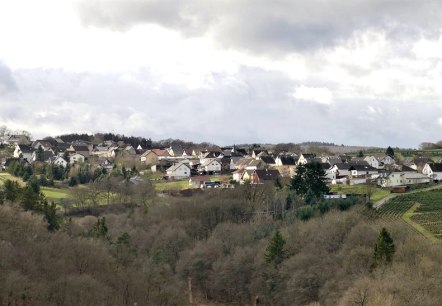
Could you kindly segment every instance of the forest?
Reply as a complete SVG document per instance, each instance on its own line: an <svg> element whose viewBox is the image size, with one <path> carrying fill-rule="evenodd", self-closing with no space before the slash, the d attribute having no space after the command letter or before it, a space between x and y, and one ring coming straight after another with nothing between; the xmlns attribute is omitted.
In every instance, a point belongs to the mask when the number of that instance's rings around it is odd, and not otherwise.
<svg viewBox="0 0 442 306"><path fill-rule="evenodd" d="M213 190L188 196L160 196L149 192L149 201L124 205L113 204L89 209L87 214L77 210L54 213L54 207L40 196L32 197L32 186L12 186L1 188L3 200L0 210L0 305L251 305L439 305L441 299L442 245L432 243L401 221L381 218L366 205L357 200L307 204L286 190L271 185L259 186L246 185L230 190ZM384 230L391 239L388 249L379 239ZM4 193L15 189L16 197Z"/></svg>

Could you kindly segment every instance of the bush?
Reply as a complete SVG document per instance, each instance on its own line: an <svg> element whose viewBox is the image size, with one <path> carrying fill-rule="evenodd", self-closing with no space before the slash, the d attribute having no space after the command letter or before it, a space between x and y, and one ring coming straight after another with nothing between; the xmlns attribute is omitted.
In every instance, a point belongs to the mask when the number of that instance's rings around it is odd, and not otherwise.
<svg viewBox="0 0 442 306"><path fill-rule="evenodd" d="M309 220L314 214L314 210L312 206L306 205L307 206L302 206L297 209L297 212L298 218L304 221Z"/></svg>

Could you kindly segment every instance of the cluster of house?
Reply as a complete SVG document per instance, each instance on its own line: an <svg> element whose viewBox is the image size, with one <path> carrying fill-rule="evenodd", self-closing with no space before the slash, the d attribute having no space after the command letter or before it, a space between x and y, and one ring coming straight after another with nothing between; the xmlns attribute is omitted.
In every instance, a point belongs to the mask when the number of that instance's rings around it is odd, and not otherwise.
<svg viewBox="0 0 442 306"><path fill-rule="evenodd" d="M98 166L107 169L112 169L115 156L124 156L137 161L149 168L154 172L162 172L169 179L189 179L192 184L199 184L207 179L208 175L223 173L230 173L234 181L242 183L247 181L256 184L276 180L279 176L291 177L295 175L297 167L302 164L316 162L321 165L326 175L326 179L332 184L344 183L353 185L374 182L383 187L387 187L425 183L442 180L442 163L436 162L429 158L418 157L397 163L394 158L385 154L374 154L364 157L352 157L347 155L329 156L318 156L314 154L287 152L276 153L269 150L260 148L218 147L202 150L183 148L166 148L144 149L139 146L135 148L122 142L106 141L96 146L83 141L75 141L71 143L65 143L62 139L40 140L32 141L24 135L13 135L0 140L1 143L14 147L13 155L2 162L2 169L6 169L11 162L19 160L30 164L40 162L58 165L65 167L69 164L80 164L92 158L98 162Z"/></svg>
<svg viewBox="0 0 442 306"><path fill-rule="evenodd" d="M14 162L18 162L31 165L38 163L45 163L65 167L68 165L82 164L93 156L97 156L98 167L108 169L112 169L114 165L112 161L119 152L130 152L136 158L136 151L132 147L122 143L118 143L110 141L99 145L93 145L83 141L75 141L71 143L67 143L59 138L48 140L39 140L31 141L26 135L12 135L1 139L0 144L14 148L13 155L1 161L1 166L2 170L6 170Z"/></svg>
<svg viewBox="0 0 442 306"><path fill-rule="evenodd" d="M362 157L352 157L347 155L331 156L318 156L314 154L283 152L275 155L270 150L228 147L201 151L185 149L177 152L169 148L148 150L141 155L140 160L154 171L164 171L167 177L171 179L179 179L190 178L190 181L198 181L198 175L226 172L231 173L234 181L241 182L261 183L270 180L275 180L280 176L292 177L299 165L315 162L320 163L330 184L335 184L343 183L352 185L370 183L375 182L378 186L387 187L427 183L431 181L437 181L442 179L442 163L435 163L432 159L419 157L397 163L393 157L380 153Z"/></svg>

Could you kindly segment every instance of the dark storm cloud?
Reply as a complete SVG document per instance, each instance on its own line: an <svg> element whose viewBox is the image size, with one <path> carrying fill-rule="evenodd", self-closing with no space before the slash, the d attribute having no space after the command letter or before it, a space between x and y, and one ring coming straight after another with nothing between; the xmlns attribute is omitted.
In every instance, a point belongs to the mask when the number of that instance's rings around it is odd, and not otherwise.
<svg viewBox="0 0 442 306"><path fill-rule="evenodd" d="M356 30L383 30L392 39L401 40L414 39L424 36L438 36L442 27L442 2L436 0L426 1L404 0L312 0L308 1L292 0L271 1L265 0L228 0L214 1L196 0L192 1L164 0L132 0L118 1L90 0L80 2L78 6L79 15L85 25L91 25L119 30L124 30L136 25L149 23L158 25L181 32L185 35L203 35L209 33L215 37L218 42L229 47L246 49L258 53L276 53L307 50L332 46L350 37Z"/></svg>

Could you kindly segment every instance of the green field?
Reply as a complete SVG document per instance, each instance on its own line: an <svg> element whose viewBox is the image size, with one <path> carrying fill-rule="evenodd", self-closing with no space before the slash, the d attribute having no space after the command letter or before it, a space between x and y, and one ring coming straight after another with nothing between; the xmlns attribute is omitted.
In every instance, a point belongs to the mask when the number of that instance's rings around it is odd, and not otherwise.
<svg viewBox="0 0 442 306"><path fill-rule="evenodd" d="M442 241L442 189L436 189L428 191L424 191L411 194L407 194L396 197L381 206L378 212L382 217L393 218L402 218L409 224L424 235L432 240L437 240Z"/></svg>
<svg viewBox="0 0 442 306"><path fill-rule="evenodd" d="M62 199L66 199L71 197L71 191L68 189L63 189L47 187L41 187L41 190L48 200L49 201L53 201L57 204L59 204L60 203Z"/></svg>
<svg viewBox="0 0 442 306"><path fill-rule="evenodd" d="M2 185L6 180L10 180L19 182L20 185L24 185L23 181L19 178L15 177L10 174L6 172L0 172L0 185Z"/></svg>
<svg viewBox="0 0 442 306"><path fill-rule="evenodd" d="M371 201L374 202L378 201L384 198L390 194L389 190L366 185L367 184L351 185L342 184L338 184L336 185L331 185L330 187L330 191L335 193L342 194L348 194L363 195L368 193L371 187Z"/></svg>
<svg viewBox="0 0 442 306"><path fill-rule="evenodd" d="M191 188L196 188L193 186L189 185L189 181L190 180L186 179L184 180L180 180L162 181L154 183L155 190L160 191L178 191Z"/></svg>

